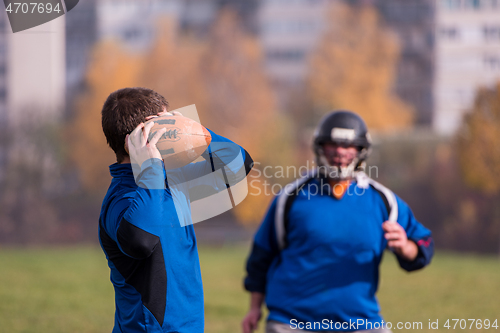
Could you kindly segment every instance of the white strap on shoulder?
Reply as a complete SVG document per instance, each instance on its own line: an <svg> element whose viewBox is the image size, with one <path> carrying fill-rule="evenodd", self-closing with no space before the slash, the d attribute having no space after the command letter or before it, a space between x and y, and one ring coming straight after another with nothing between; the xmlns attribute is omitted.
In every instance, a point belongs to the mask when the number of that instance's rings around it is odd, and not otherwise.
<svg viewBox="0 0 500 333"><path fill-rule="evenodd" d="M367 175L363 172L357 172L356 176L358 184L358 187L363 188L368 188L369 185L371 185L385 196L389 205L390 209L388 220L391 221L397 222L398 216L398 207L396 197L394 193L386 187L372 179Z"/></svg>
<svg viewBox="0 0 500 333"><path fill-rule="evenodd" d="M275 213L275 228L278 246L281 251L286 245L285 241L286 237L285 232L285 210L287 201L292 193L302 186L306 182L315 176L316 173L314 171L298 179L293 182L286 185L281 193L278 198Z"/></svg>

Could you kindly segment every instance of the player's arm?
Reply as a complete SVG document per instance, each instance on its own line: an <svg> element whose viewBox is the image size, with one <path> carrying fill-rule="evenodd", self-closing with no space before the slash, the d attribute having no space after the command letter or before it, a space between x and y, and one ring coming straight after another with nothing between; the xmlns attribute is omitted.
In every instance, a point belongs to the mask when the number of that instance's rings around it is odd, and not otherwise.
<svg viewBox="0 0 500 333"><path fill-rule="evenodd" d="M247 261L246 269L247 275L244 280L244 288L251 293L250 309L242 322L243 333L249 333L257 328L257 324L261 316L261 308L265 297L267 273L273 261L279 253L278 245L276 240L275 221L275 215L277 199L275 197L260 227L255 236L250 255Z"/></svg>
<svg viewBox="0 0 500 333"><path fill-rule="evenodd" d="M258 329L258 323L262 316L262 304L264 303L265 295L264 293L256 292L251 292L250 310L244 318L242 322L242 329L243 333L252 333L253 331Z"/></svg>
<svg viewBox="0 0 500 333"><path fill-rule="evenodd" d="M385 233L384 236L387 241L387 245L397 256L406 261L411 261L415 260L418 254L418 248L416 243L408 238L405 229L398 223L394 221L387 221L382 224L382 227Z"/></svg>
<svg viewBox="0 0 500 333"><path fill-rule="evenodd" d="M207 129L211 135L212 139L210 144L202 156L206 161L187 165L188 166L182 168L184 174L187 180L193 180L201 177L205 175L216 173L225 184L231 186L236 184L245 178L253 166L253 160L247 151L242 147L228 139L215 133L209 129ZM195 181L192 186L197 185Z"/></svg>
<svg viewBox="0 0 500 333"><path fill-rule="evenodd" d="M109 208L105 220L104 227L107 234L116 242L123 253L136 259L143 259L152 254L160 239L152 232L151 226L159 225L163 220L162 216L164 179L164 169L161 157L155 145L163 131L159 131L151 141L147 143L147 139L151 125L144 127L143 123L126 138L126 146L132 161L141 169L136 177L137 189L130 195L115 200Z"/></svg>
<svg viewBox="0 0 500 333"><path fill-rule="evenodd" d="M385 232L385 236L388 241L388 246L393 250L397 257L399 263L402 268L408 271L417 270L424 267L430 263L434 253L434 243L432 237L431 231L417 221L408 205L398 197L396 197L398 205L398 223L388 221L384 222L383 227Z"/></svg>
<svg viewBox="0 0 500 333"><path fill-rule="evenodd" d="M219 170L224 170L225 175L224 179L228 185L233 185L244 179L253 166L253 160L248 152L242 147L236 144L230 140L222 136L218 135L209 129L208 130L211 136L211 143L202 155L206 162L201 162L188 165L182 168L183 173L187 181L195 179ZM146 121L157 117L169 115L174 116L182 116L182 114L176 111L167 112L166 110L155 115L146 117Z"/></svg>

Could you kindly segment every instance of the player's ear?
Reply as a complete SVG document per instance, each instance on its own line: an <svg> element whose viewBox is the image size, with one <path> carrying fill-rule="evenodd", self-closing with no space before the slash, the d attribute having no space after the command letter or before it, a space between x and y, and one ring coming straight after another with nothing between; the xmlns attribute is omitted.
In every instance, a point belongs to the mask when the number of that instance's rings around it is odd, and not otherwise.
<svg viewBox="0 0 500 333"><path fill-rule="evenodd" d="M128 155L130 155L128 148L128 140L129 134L127 134L125 138L124 147L125 150Z"/></svg>

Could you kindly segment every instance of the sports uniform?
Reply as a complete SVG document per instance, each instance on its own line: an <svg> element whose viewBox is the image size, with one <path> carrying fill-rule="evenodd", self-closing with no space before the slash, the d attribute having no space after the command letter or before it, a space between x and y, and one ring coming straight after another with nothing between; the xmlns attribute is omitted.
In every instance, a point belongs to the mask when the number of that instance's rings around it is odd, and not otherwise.
<svg viewBox="0 0 500 333"><path fill-rule="evenodd" d="M370 145L355 140L367 134L357 120L353 123L337 121L327 124L327 141L344 140L361 145L360 152L350 168L351 176L342 198L333 196L331 177L318 169L288 185L273 201L254 239L252 250L247 262L247 275L243 284L247 291L265 294L265 302L269 310L268 332L295 332L301 329L311 331L361 331L376 328L384 328L376 295L379 278L379 265L388 243L382 225L386 220L396 221L405 231L408 239L414 242L418 248L418 254L411 262L398 256L399 266L408 271L420 269L429 263L433 254L433 244L430 231L417 221L406 203L389 190L359 170L359 165L367 155L362 151ZM288 325L288 330L275 329L276 322ZM341 138L333 137L336 128ZM356 135L347 134L346 130L356 131ZM316 133L316 139L322 134ZM326 169L330 171L346 171Z"/></svg>
<svg viewBox="0 0 500 333"><path fill-rule="evenodd" d="M110 166L112 181L102 205L99 221L99 240L106 255L111 272L110 278L115 290L115 300L116 306L114 332L134 333L139 332L177 332L196 333L204 331L204 316L202 283L194 229L190 220L189 210L190 199L180 201L167 185L163 190L156 185L166 183L166 176L162 160L150 159L142 164L140 173L135 180L131 164L114 164ZM243 148L210 131L213 141L203 156L207 161L188 165L176 173L174 177L187 176L181 183L186 187L180 192L188 199L192 182L199 186L194 180L229 165L239 156L243 157L238 165L233 163L219 184L208 184L217 191L240 180L235 178L248 173L252 165L252 160ZM183 209L179 210L179 205L184 205ZM232 178L229 183L227 177Z"/></svg>

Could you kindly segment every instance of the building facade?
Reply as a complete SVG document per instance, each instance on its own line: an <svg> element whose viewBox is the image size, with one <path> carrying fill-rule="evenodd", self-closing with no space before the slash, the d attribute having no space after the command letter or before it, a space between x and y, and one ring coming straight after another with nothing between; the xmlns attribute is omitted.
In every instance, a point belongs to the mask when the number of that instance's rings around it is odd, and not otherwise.
<svg viewBox="0 0 500 333"><path fill-rule="evenodd" d="M66 17L66 88L67 92L66 97L66 117L70 111L74 98L85 86L85 75L90 59L91 50L97 39L97 19L96 0L88 0L84 1L80 1L76 7L65 15Z"/></svg>
<svg viewBox="0 0 500 333"><path fill-rule="evenodd" d="M259 36L265 56L265 64L267 72L275 84L294 84L302 83L307 74L308 68L308 56L313 51L317 44L325 26L325 16L330 0L263 0L260 4L257 17Z"/></svg>
<svg viewBox="0 0 500 333"><path fill-rule="evenodd" d="M11 33L7 16L6 12L1 12L0 15L0 129L4 128L7 124L8 117L7 112L7 102L8 86L7 82L8 62L7 52L8 48L8 33Z"/></svg>
<svg viewBox="0 0 500 333"><path fill-rule="evenodd" d="M44 24L27 30L14 33L8 33L8 71L7 75L8 85L8 124L14 124L24 121L26 115L30 115L38 121L58 120L65 106L65 17L61 16Z"/></svg>
<svg viewBox="0 0 500 333"><path fill-rule="evenodd" d="M354 0L345 2L352 5L373 5L378 11L382 24L394 31L399 39L401 50L401 54L397 67L394 91L402 99L413 107L416 112L416 121L418 125L429 126L432 122L433 100L433 87L434 23L435 17L434 6L435 0ZM260 5L258 19L260 30L260 38L265 54L266 68L275 86L287 89L290 85L302 83L307 75L308 67L308 55L314 50L324 30L326 23L326 12L331 3L339 0L263 0Z"/></svg>
<svg viewBox="0 0 500 333"><path fill-rule="evenodd" d="M481 86L491 86L500 80L500 0L442 0L438 2L436 13L436 36L434 97L435 103L433 126L436 132L446 135L451 135L460 127L464 113L472 105L476 91Z"/></svg>
<svg viewBox="0 0 500 333"><path fill-rule="evenodd" d="M377 0L372 2L378 10L382 21L397 34L400 46L400 58L397 66L396 79L394 90L399 97L414 108L416 125L429 127L431 125L434 107L433 96L434 68L434 48L435 0Z"/></svg>

